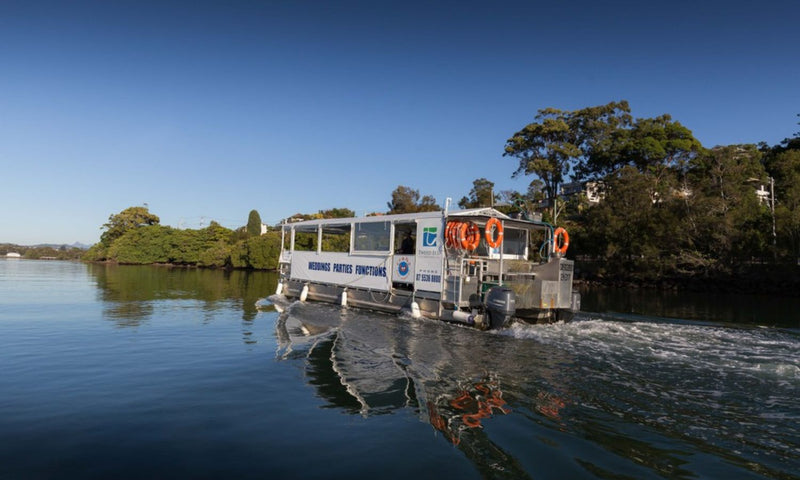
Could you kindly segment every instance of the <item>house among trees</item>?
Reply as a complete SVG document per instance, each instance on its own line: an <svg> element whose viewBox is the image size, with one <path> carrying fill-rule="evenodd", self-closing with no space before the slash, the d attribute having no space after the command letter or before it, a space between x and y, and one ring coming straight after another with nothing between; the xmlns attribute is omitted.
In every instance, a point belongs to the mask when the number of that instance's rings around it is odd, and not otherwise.
<svg viewBox="0 0 800 480"><path fill-rule="evenodd" d="M582 193L590 204L598 204L604 197L603 186L603 182L599 181L591 181L587 182L572 182L561 185L560 197L565 200L567 200Z"/></svg>
<svg viewBox="0 0 800 480"><path fill-rule="evenodd" d="M758 196L759 204L761 205L765 204L769 204L770 197L770 193L763 184L758 186L760 187L755 191L757 198Z"/></svg>

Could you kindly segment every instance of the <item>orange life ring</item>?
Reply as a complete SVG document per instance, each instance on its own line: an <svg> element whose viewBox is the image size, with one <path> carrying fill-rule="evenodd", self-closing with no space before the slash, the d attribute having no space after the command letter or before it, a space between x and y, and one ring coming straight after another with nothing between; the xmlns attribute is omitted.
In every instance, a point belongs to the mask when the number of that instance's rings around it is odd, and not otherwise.
<svg viewBox="0 0 800 480"><path fill-rule="evenodd" d="M460 248L459 234L461 226L461 222L452 222L452 226L450 230L448 238L450 242L450 246L453 248Z"/></svg>
<svg viewBox="0 0 800 480"><path fill-rule="evenodd" d="M447 246L452 246L452 243L450 237L450 233L452 229L453 225L453 222L447 222L445 232L444 234L445 242Z"/></svg>
<svg viewBox="0 0 800 480"><path fill-rule="evenodd" d="M461 224L459 231L460 235L459 238L461 247L465 250L473 251L480 244L480 231L477 225L472 222L465 222Z"/></svg>
<svg viewBox="0 0 800 480"><path fill-rule="evenodd" d="M564 255L569 247L569 235L566 229L562 227L558 227L554 233L554 251L559 254ZM564 239L560 241L559 238Z"/></svg>
<svg viewBox="0 0 800 480"><path fill-rule="evenodd" d="M462 417L462 421L466 426L470 428L474 428L481 427L481 422L480 418L483 418L478 414L464 414Z"/></svg>
<svg viewBox="0 0 800 480"><path fill-rule="evenodd" d="M451 221L452 222L447 222L445 232L445 241L447 246L452 248L456 248L457 244L456 240L455 233L458 228L459 222Z"/></svg>
<svg viewBox="0 0 800 480"><path fill-rule="evenodd" d="M451 406L457 409L462 410L466 408L470 403L474 402L474 399L467 392L463 392L462 395L454 399L449 402Z"/></svg>
<svg viewBox="0 0 800 480"><path fill-rule="evenodd" d="M485 228L485 237L487 245L492 248L496 248L500 246L503 240L504 233L502 223L496 218L492 218L487 221ZM493 231L498 232L495 239Z"/></svg>

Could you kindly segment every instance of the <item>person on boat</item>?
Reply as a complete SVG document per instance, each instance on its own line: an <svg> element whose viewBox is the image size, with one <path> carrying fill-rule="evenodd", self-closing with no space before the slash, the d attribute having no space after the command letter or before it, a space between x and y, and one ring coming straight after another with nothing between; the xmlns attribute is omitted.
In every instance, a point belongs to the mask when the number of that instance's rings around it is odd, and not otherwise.
<svg viewBox="0 0 800 480"><path fill-rule="evenodd" d="M402 242L401 247L401 254L414 254L415 246L415 242L412 237L410 232L406 232L405 237Z"/></svg>

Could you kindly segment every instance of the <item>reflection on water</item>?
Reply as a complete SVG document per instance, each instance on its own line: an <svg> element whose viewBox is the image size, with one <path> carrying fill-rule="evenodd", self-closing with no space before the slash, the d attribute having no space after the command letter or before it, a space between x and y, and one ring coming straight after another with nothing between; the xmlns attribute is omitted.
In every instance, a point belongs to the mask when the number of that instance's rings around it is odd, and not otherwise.
<svg viewBox="0 0 800 480"><path fill-rule="evenodd" d="M104 315L122 327L137 326L146 321L152 316L154 302L166 300L183 300L189 302L202 302L202 310L210 312L233 305L241 309L243 321L252 321L259 311L254 303L267 292L276 290L277 274L273 272L258 272L237 270L229 271L210 269L199 269L101 264L92 264L87 266L97 285L100 298L104 303Z"/></svg>
<svg viewBox="0 0 800 480"><path fill-rule="evenodd" d="M242 311L242 342L249 346L258 343L253 330L253 322L259 310L256 306L257 300L276 288L278 277L275 272L205 269L99 264L91 264L86 266L96 283L98 295L103 305L103 317L111 320L119 327L137 327L149 321L155 313L155 305L170 302L171 308L195 308L199 302L199 309L205 315L202 321L207 322L219 309L233 309Z"/></svg>
<svg viewBox="0 0 800 480"><path fill-rule="evenodd" d="M508 416L513 410L512 403L521 405L528 414L541 415L541 422L558 422L559 411L564 405L557 391L566 390L555 367L572 362L570 355L547 346L508 341L502 337L431 321L421 321L340 309L326 305L294 303L287 306L277 321L278 359L299 361L317 395L328 403L328 407L367 417L388 414L400 409L412 408L420 420L430 424L434 432L463 452L483 474L495 478L530 478L524 467L499 443L485 433L495 422L514 422ZM520 387L537 393L531 398L519 397ZM531 375L528 360L537 360L537 375ZM529 351L523 359L519 357L519 348Z"/></svg>
<svg viewBox="0 0 800 480"><path fill-rule="evenodd" d="M271 297L283 312L277 320L278 358L303 368L308 382L329 407L369 418L409 408L447 442L455 446L487 477L528 478L546 460L560 466L567 476L615 477L624 470L633 477L760 476L789 479L800 461L800 409L795 396L800 387L800 345L797 334L778 330L738 329L654 320L581 317L577 322L545 326L518 325L494 334L435 322L371 314L317 304L286 303L279 297Z"/></svg>
<svg viewBox="0 0 800 480"><path fill-rule="evenodd" d="M663 318L676 307L702 313L708 304L672 306L661 296L648 305L642 292L606 292L589 299L588 310L625 313L583 313L572 323L541 326L520 325L498 332L483 332L438 322L382 315L319 304L289 304L277 297L275 306L256 311L256 299L275 291L275 274L140 267L121 267L21 260L0 265L0 478L352 478L717 478L798 478L800 463L800 329L761 327L763 320L734 327L687 314L679 319ZM796 318L797 304L776 298L768 317ZM727 298L723 313L738 300ZM743 311L752 299L742 297Z"/></svg>
<svg viewBox="0 0 800 480"><path fill-rule="evenodd" d="M723 322L727 323L800 328L800 316L797 311L800 306L800 298L762 295L752 295L717 293L704 293L673 291L664 291L653 289L623 289L592 287L585 287L581 290L582 310L592 312L615 312L681 319Z"/></svg>

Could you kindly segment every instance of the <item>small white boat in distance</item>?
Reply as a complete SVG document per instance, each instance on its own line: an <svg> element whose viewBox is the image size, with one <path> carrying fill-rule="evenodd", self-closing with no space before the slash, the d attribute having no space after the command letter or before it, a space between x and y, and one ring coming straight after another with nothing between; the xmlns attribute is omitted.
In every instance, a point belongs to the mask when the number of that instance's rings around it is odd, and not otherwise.
<svg viewBox="0 0 800 480"><path fill-rule="evenodd" d="M276 293L303 301L314 300L388 312L408 311L412 316L421 316L472 325L483 329L504 327L514 318L535 323L566 321L580 308L580 295L572 290L574 262L564 257L569 242L566 230L538 221L511 217L491 208L302 221L283 225L280 258L280 282Z"/></svg>

